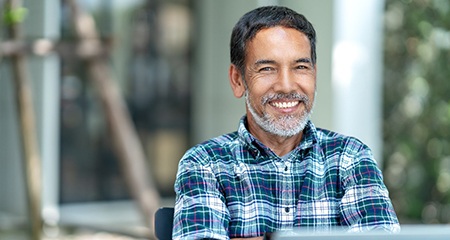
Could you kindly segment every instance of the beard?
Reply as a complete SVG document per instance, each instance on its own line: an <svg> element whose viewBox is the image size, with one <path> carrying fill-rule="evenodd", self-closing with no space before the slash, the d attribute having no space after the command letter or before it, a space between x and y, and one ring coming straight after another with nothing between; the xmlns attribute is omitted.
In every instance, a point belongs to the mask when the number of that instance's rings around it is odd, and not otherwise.
<svg viewBox="0 0 450 240"><path fill-rule="evenodd" d="M282 137L291 137L298 134L303 131L310 118L312 111L313 105L314 103L305 95L296 93L286 94L270 94L263 97L261 101L262 106L266 105L270 101L280 99L296 100L300 101L300 104L305 104L305 109L301 112L300 116L293 114L288 114L280 116L275 116L268 113L264 111L260 114L257 113L254 108L252 103L249 98L248 88L245 93L246 104L253 118L258 125L265 131L274 135Z"/></svg>

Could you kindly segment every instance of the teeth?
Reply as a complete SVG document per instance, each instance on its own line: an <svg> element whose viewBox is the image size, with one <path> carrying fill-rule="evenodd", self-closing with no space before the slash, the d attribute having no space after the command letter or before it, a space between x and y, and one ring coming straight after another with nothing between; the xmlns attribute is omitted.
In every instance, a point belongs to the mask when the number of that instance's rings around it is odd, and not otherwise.
<svg viewBox="0 0 450 240"><path fill-rule="evenodd" d="M278 108L290 108L295 106L298 105L299 102L297 101L293 102L278 102L272 103L272 105Z"/></svg>

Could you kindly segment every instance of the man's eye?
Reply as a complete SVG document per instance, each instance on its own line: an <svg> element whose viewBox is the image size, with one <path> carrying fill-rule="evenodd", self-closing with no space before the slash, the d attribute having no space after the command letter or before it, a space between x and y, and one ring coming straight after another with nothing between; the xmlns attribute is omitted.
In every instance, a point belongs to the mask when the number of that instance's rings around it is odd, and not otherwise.
<svg viewBox="0 0 450 240"><path fill-rule="evenodd" d="M309 67L304 65L300 65L295 68L299 69L308 69Z"/></svg>
<svg viewBox="0 0 450 240"><path fill-rule="evenodd" d="M265 72L272 71L275 69L271 67L264 67L260 69L259 72Z"/></svg>

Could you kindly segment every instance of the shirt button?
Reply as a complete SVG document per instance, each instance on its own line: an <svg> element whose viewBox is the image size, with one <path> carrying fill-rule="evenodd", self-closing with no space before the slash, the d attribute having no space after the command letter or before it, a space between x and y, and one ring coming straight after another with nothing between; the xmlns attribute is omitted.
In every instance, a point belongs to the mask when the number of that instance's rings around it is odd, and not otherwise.
<svg viewBox="0 0 450 240"><path fill-rule="evenodd" d="M288 213L289 213L290 209L289 207L285 207L285 212Z"/></svg>

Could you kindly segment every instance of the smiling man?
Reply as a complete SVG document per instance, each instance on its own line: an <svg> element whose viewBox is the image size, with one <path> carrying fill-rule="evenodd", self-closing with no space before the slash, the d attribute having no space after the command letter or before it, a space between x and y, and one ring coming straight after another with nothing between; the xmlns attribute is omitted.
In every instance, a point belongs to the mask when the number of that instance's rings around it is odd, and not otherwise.
<svg viewBox="0 0 450 240"><path fill-rule="evenodd" d="M240 120L238 130L207 141L188 150L180 161L175 186L176 198L173 239L215 239L248 238L261 239L272 232L300 227L314 231L327 231L336 226L345 226L350 231L365 231L377 229L393 232L399 231L399 224L380 171L369 148L357 139L315 127L310 120L316 91L316 37L314 28L304 16L284 7L271 6L258 8L245 14L233 29L230 45L231 64L229 71L230 84L235 96L246 100L246 114Z"/></svg>

